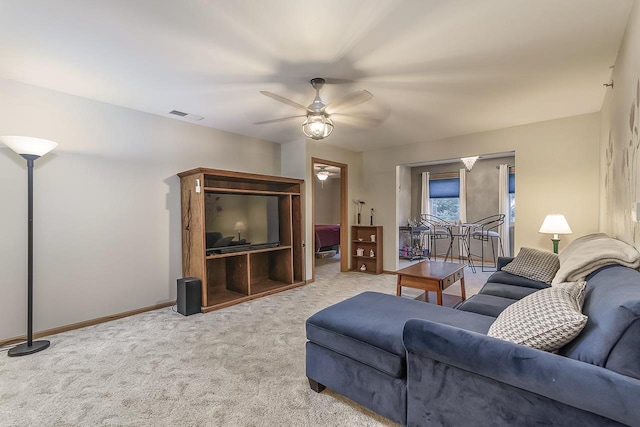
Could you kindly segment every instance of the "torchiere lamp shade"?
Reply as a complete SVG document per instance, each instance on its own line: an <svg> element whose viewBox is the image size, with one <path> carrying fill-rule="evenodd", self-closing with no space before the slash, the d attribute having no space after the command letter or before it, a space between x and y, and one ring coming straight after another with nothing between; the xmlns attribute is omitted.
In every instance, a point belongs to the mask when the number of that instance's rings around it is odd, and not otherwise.
<svg viewBox="0 0 640 427"><path fill-rule="evenodd" d="M49 140L37 138L20 136L0 136L0 141L6 145L19 155L31 155L40 157L57 147L57 143Z"/></svg>

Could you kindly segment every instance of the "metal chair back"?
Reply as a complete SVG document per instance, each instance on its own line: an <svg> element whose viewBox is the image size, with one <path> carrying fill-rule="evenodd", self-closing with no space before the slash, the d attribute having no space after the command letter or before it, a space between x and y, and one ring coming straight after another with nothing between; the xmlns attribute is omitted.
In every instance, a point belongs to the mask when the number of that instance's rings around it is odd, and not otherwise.
<svg viewBox="0 0 640 427"><path fill-rule="evenodd" d="M474 222L474 226L470 227L469 234L471 238L485 242L489 241L491 238L491 249L494 265L496 265L496 252L494 243L494 239L497 239L499 244L498 253L504 256L504 253L502 243L502 238L498 230L505 223L505 214L494 214ZM482 271L485 271L484 252L484 243L481 245L481 259Z"/></svg>

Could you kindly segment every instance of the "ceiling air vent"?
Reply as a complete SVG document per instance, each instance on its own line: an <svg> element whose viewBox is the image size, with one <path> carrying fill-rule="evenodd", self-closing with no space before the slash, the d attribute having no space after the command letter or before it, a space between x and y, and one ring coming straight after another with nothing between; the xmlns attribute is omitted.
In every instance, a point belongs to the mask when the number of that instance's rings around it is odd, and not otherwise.
<svg viewBox="0 0 640 427"><path fill-rule="evenodd" d="M204 117L193 114L187 113L180 111L176 110L172 110L169 114L177 115L178 116L183 117L190 120L199 121L204 119Z"/></svg>

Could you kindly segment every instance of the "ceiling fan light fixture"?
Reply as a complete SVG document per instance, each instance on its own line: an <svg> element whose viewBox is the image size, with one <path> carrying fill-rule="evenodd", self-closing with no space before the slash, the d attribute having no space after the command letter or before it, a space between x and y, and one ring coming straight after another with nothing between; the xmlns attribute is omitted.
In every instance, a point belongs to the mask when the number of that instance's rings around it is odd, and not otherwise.
<svg viewBox="0 0 640 427"><path fill-rule="evenodd" d="M315 114L309 113L306 119L302 126L302 131L306 137L316 140L320 140L326 138L332 133L334 126L330 118L323 113Z"/></svg>
<svg viewBox="0 0 640 427"><path fill-rule="evenodd" d="M316 176L320 181L324 181L328 179L329 175L329 172L325 170L320 170L322 171L317 172Z"/></svg>

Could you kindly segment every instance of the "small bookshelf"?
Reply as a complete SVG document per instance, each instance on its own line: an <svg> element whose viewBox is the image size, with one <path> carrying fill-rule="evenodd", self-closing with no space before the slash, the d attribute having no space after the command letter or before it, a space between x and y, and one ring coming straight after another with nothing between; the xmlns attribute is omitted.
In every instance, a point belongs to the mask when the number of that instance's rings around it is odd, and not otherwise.
<svg viewBox="0 0 640 427"><path fill-rule="evenodd" d="M354 225L351 229L351 270L372 274L379 274L383 272L383 241L382 226L374 226Z"/></svg>

